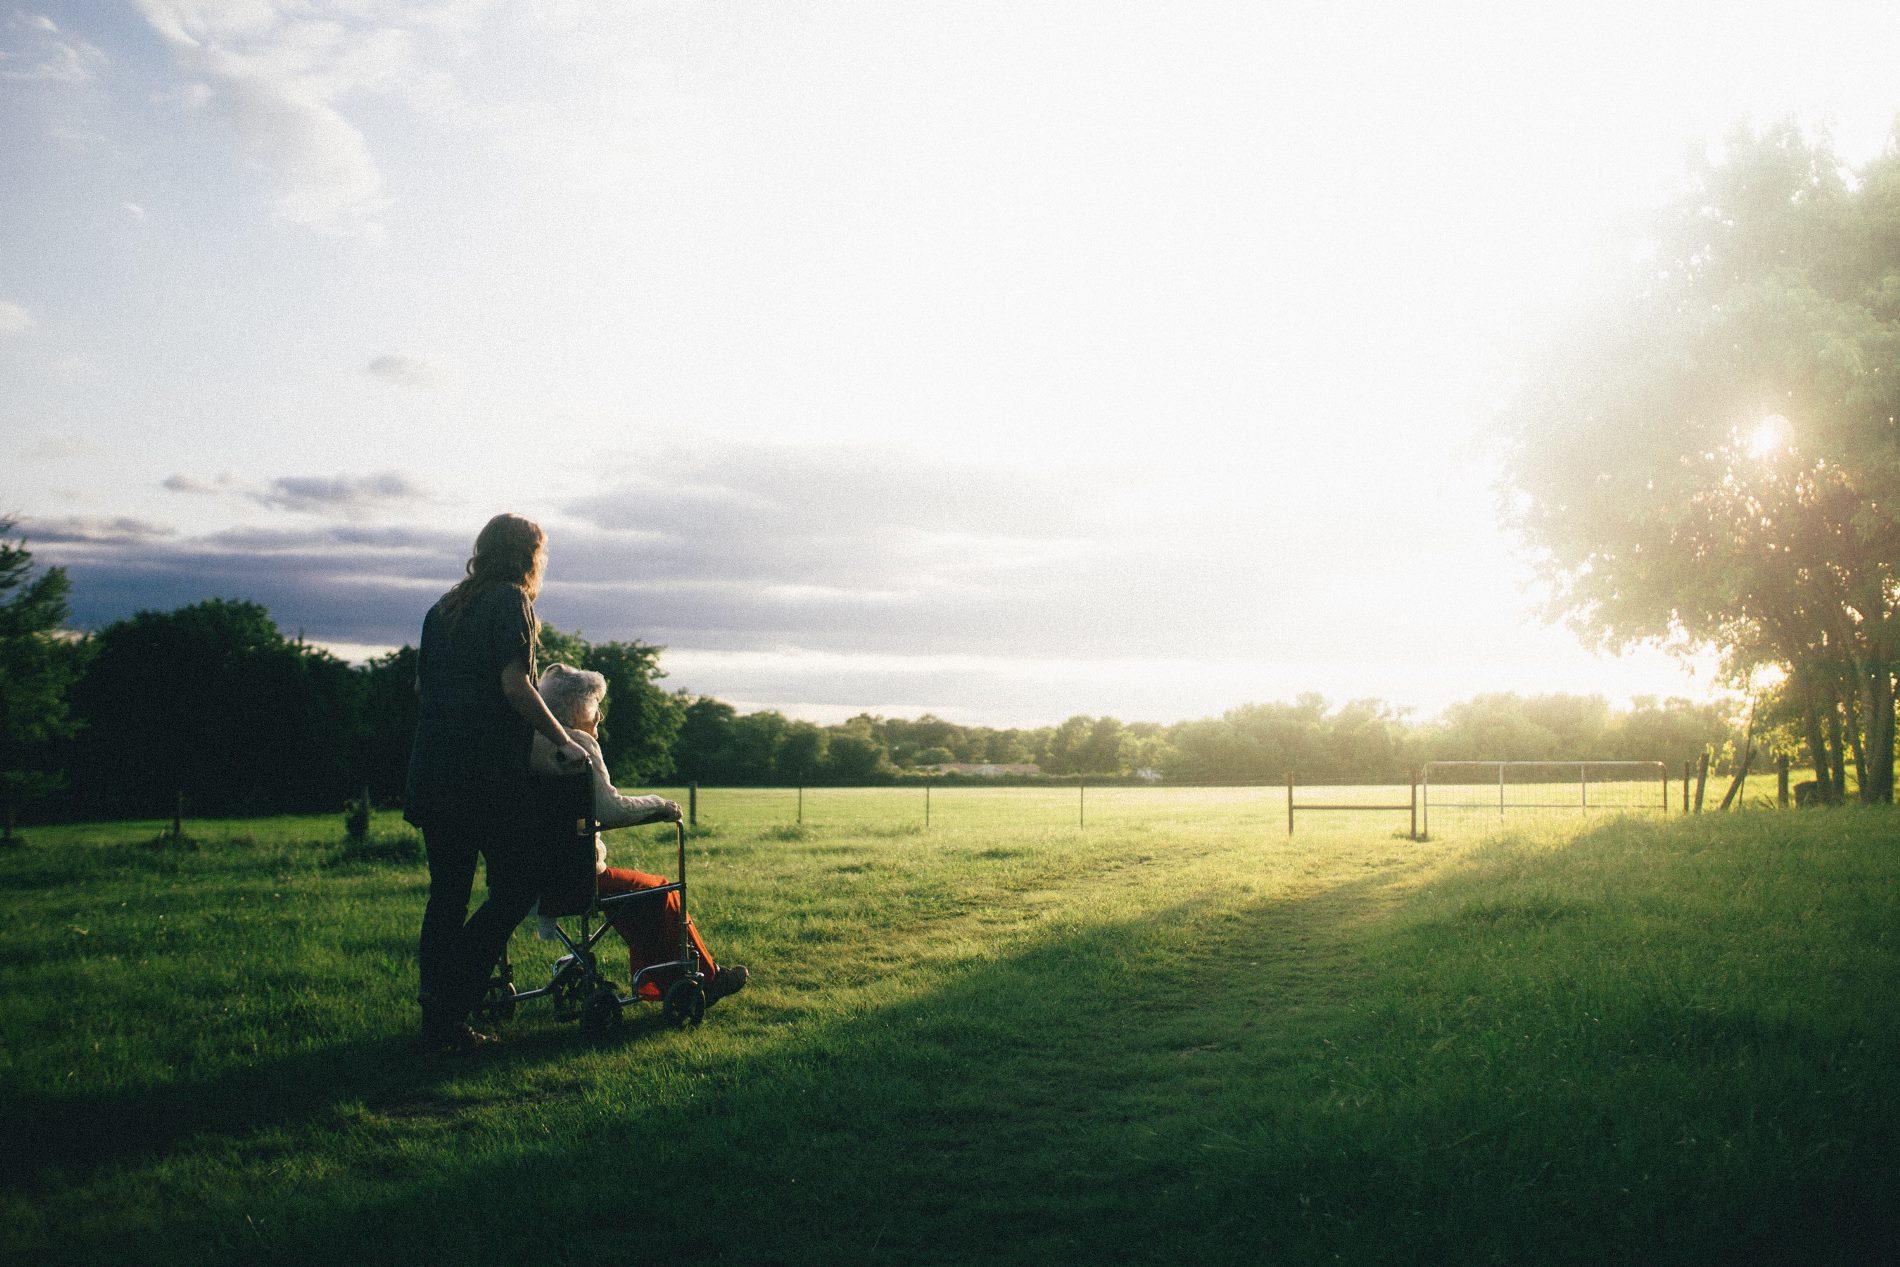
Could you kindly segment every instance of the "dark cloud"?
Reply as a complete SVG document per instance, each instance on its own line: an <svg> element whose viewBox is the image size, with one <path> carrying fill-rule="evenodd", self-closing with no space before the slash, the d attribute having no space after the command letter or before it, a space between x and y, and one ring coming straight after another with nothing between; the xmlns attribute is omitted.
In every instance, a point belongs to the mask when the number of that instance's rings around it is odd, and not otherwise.
<svg viewBox="0 0 1900 1267"><path fill-rule="evenodd" d="M421 487L401 474L386 472L367 476L349 477L286 476L272 480L267 487L252 496L263 505L303 513L321 513L427 500L427 494Z"/></svg>
<svg viewBox="0 0 1900 1267"><path fill-rule="evenodd" d="M359 476L283 476L258 485L224 474L204 476L175 472L160 483L165 490L192 495L233 495L275 509L308 514L350 513L419 503L431 500L425 488L398 472L385 472Z"/></svg>
<svg viewBox="0 0 1900 1267"><path fill-rule="evenodd" d="M550 519L550 575L539 606L544 620L598 638L632 638L711 651L808 650L845 654L970 655L1017 658L1236 658L1333 659L1355 645L1367 655L1443 644L1443 631L1422 627L1412 605L1396 599L1377 628L1349 624L1367 592L1404 592L1398 545L1433 532L1431 505L1371 508L1362 516L1290 516L1263 503L1218 505L1107 465L1011 472L973 461L910 460L884 453L763 447L654 462L669 479L639 474L568 507L575 520ZM319 640L376 644L414 641L427 606L460 575L473 531L361 522L347 516L231 529L181 540L123 532L115 545L77 536L47 555L73 570L76 608L89 623L214 595L264 601L282 623ZM268 487L275 504L310 509L403 504L421 493L403 476L276 479ZM237 494L265 501L256 487Z"/></svg>
<svg viewBox="0 0 1900 1267"><path fill-rule="evenodd" d="M110 518L65 517L53 519L21 519L14 530L30 543L88 545L113 545L147 542L174 536L177 530L167 526L127 517Z"/></svg>

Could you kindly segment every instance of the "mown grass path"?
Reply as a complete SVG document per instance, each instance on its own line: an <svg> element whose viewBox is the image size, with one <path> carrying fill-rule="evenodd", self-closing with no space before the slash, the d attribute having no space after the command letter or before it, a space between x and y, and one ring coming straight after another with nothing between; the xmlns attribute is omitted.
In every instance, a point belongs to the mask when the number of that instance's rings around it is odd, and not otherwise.
<svg viewBox="0 0 1900 1267"><path fill-rule="evenodd" d="M753 965L756 985L683 1033L644 1013L603 1047L529 1009L494 1054L425 1063L407 1052L422 871L401 842L352 854L325 820L220 825L194 850L152 847L142 828L60 829L0 857L5 1191L0 1249L9 1260L255 1261L270 1255L322 1260L849 1262L1855 1260L1893 1236L1900 1185L1900 819L1862 811L1599 824L1580 835L1415 844L1359 825L1285 838L1210 807L1205 816L1076 829L864 827L855 835L738 827L695 840L697 916L719 955ZM628 832L615 857L658 870L663 847ZM549 952L517 937L522 977L534 980Z"/></svg>

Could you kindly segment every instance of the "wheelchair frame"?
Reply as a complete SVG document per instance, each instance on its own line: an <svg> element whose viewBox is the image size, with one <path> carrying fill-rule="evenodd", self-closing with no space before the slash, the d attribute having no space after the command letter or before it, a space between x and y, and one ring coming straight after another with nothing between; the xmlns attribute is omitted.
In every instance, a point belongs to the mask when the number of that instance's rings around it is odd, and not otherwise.
<svg viewBox="0 0 1900 1267"><path fill-rule="evenodd" d="M622 1009L641 1000L639 988L661 973L679 969L680 976L664 992L660 1001L665 1018L677 1026L699 1022L704 1016L708 978L691 938L687 906L686 828L683 822L676 822L677 879L655 888L601 897L596 876L594 894L587 908L579 913L579 937L573 937L560 921L577 916L553 916L557 934L567 953L557 960L548 984L526 991L515 990L512 967L506 947L474 1013L477 1020L496 1023L510 1021L523 1001L549 997L558 1020L578 1017L583 1034L593 1038L604 1037L620 1025ZM680 904L680 958L642 967L623 996L600 968L596 947L612 926L614 913L641 901L665 901L667 894L678 892ZM592 783L588 774L584 814L576 815L574 848L584 847L591 865L600 828L592 808Z"/></svg>

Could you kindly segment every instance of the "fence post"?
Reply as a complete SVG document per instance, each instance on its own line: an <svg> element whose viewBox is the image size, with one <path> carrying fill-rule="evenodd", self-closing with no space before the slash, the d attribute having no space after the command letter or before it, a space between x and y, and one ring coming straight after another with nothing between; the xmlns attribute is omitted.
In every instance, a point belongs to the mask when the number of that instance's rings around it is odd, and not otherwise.
<svg viewBox="0 0 1900 1267"><path fill-rule="evenodd" d="M1587 790L1587 766L1583 763L1579 763L1580 789L1580 808L1587 811L1588 807Z"/></svg>
<svg viewBox="0 0 1900 1267"><path fill-rule="evenodd" d="M688 789L688 827L697 827L697 814L698 786L697 782L690 782Z"/></svg>
<svg viewBox="0 0 1900 1267"><path fill-rule="evenodd" d="M1692 763L1688 760L1684 760L1682 770L1682 783L1681 812L1686 815L1690 812L1691 794Z"/></svg>
<svg viewBox="0 0 1900 1267"><path fill-rule="evenodd" d="M1778 756L1776 761L1777 777L1777 803L1779 808L1786 809L1789 803L1790 791L1790 761L1785 753Z"/></svg>
<svg viewBox="0 0 1900 1267"><path fill-rule="evenodd" d="M1290 838L1294 833L1294 774L1289 770L1286 775L1287 834Z"/></svg>
<svg viewBox="0 0 1900 1267"><path fill-rule="evenodd" d="M1701 755L1697 765L1694 794L1694 811L1699 814L1703 809L1705 791L1710 761L1709 753L1705 750Z"/></svg>
<svg viewBox="0 0 1900 1267"><path fill-rule="evenodd" d="M1418 840L1418 809L1419 773L1415 768L1411 773L1410 796L1410 839L1415 842Z"/></svg>
<svg viewBox="0 0 1900 1267"><path fill-rule="evenodd" d="M797 789L797 823L802 826L803 818L803 814L802 810L803 802L803 788L801 784Z"/></svg>

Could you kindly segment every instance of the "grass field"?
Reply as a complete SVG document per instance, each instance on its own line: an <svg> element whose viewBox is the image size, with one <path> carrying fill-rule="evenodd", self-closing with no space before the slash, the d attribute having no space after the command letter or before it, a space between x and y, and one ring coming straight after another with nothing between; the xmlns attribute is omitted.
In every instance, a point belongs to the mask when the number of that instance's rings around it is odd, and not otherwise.
<svg viewBox="0 0 1900 1267"><path fill-rule="evenodd" d="M345 847L337 817L197 824L195 849L152 843L157 824L43 828L0 857L4 1158L0 1256L11 1262L461 1261L818 1263L1410 1261L1853 1261L1886 1257L1900 1214L1900 816L1874 811L1541 821L1523 833L1441 831L1424 844L1403 839L1403 815L1332 815L1284 835L1284 804L1260 789L1090 792L1086 831L1061 814L1073 788L1043 804L976 791L934 795L928 832L885 792L807 794L805 827L764 793L703 801L693 907L717 954L753 965L755 985L685 1032L636 1011L620 1037L600 1047L529 1009L492 1054L428 1062L411 1056L413 945L425 876L407 831L380 818L369 849ZM666 869L664 839L634 831L611 838L615 860ZM532 979L550 955L518 936L522 976Z"/></svg>

